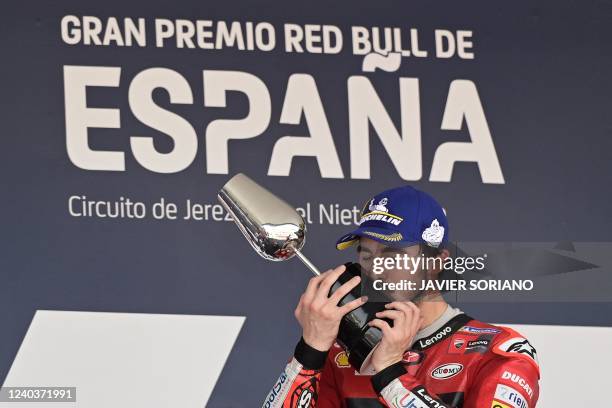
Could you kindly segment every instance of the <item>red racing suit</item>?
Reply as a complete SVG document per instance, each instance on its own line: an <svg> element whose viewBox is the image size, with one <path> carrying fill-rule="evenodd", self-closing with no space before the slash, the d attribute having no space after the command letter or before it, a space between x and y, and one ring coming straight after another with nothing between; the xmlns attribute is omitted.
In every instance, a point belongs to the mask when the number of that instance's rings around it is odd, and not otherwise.
<svg viewBox="0 0 612 408"><path fill-rule="evenodd" d="M345 351L336 344L327 352L321 352L308 346L302 339L296 347L294 356L285 369L264 402L263 408L292 408L321 407L368 408L372 407L437 408L451 407L474 408L534 408L539 396L539 369L535 350L527 340L512 329L486 324L475 320L462 313L452 318L430 336L417 340L401 361L373 375L361 375L350 365Z"/></svg>

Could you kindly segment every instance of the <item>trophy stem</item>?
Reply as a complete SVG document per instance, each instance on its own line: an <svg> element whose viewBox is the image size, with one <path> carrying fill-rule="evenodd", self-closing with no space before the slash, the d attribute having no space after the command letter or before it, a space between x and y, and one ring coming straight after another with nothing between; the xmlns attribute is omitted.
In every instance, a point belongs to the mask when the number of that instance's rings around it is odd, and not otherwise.
<svg viewBox="0 0 612 408"><path fill-rule="evenodd" d="M319 276L321 274L317 267L303 254L298 250L294 248L294 252L297 257L302 261L315 276Z"/></svg>

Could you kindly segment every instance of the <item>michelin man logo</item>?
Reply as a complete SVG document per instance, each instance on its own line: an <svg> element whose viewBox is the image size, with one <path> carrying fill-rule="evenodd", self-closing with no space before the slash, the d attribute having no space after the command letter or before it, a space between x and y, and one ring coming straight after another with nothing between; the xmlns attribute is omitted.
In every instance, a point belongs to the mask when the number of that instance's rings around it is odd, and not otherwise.
<svg viewBox="0 0 612 408"><path fill-rule="evenodd" d="M438 247L442 241L444 236L444 232L445 230L443 226L440 226L438 219L434 219L429 227L424 230L422 234L422 239L430 246L434 247Z"/></svg>
<svg viewBox="0 0 612 408"><path fill-rule="evenodd" d="M369 210L372 211L388 212L388 210L386 206L388 203L388 198L385 197L380 200L378 204L374 204L374 199L372 199L369 206Z"/></svg>

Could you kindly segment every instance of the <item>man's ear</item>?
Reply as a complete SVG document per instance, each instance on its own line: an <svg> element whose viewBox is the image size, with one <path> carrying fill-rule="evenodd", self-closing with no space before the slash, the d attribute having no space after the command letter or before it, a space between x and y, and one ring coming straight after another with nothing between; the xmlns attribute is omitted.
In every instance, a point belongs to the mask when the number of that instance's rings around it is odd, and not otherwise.
<svg viewBox="0 0 612 408"><path fill-rule="evenodd" d="M442 272L444 268L443 267L438 270L437 268L435 269L429 269L426 271L428 279L437 279L438 277ZM441 263L443 264L446 259L450 256L450 253L448 249L444 248L442 248L436 258L441 258Z"/></svg>
<svg viewBox="0 0 612 408"><path fill-rule="evenodd" d="M440 257L443 261L449 257L450 255L450 253L448 249L444 248L442 249L441 249L439 254L438 257Z"/></svg>

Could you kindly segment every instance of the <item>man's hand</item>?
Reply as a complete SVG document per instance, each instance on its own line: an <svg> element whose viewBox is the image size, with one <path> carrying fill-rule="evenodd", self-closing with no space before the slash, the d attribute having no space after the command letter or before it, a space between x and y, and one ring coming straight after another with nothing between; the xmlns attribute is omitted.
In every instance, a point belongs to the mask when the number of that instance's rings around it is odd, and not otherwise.
<svg viewBox="0 0 612 408"><path fill-rule="evenodd" d="M371 363L376 372L379 372L391 365L401 361L406 350L411 346L423 320L421 316L419 308L412 302L403 302L397 301L384 305L387 310L376 313L377 319L370 320L369 325L378 328L382 331L383 335L382 339L373 352ZM393 328L386 322L381 318L387 318L393 320Z"/></svg>
<svg viewBox="0 0 612 408"><path fill-rule="evenodd" d="M343 265L311 279L304 293L301 297L294 313L303 330L303 339L309 346L321 351L329 350L337 337L340 321L344 315L367 302L367 297L358 298L338 308L339 301L360 283L360 277L355 277L338 288L329 298L328 295L331 287L346 269Z"/></svg>

